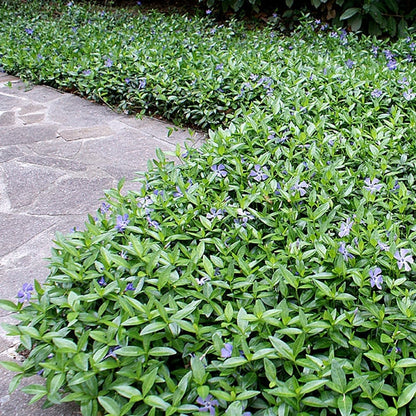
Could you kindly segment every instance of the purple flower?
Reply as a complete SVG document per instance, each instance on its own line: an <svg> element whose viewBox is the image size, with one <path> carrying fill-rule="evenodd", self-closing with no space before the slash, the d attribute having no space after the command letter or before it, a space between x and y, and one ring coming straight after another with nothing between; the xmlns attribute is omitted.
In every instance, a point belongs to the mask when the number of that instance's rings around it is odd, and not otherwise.
<svg viewBox="0 0 416 416"><path fill-rule="evenodd" d="M43 58L44 57L40 54L37 54L37 58L38 60L42 60Z"/></svg>
<svg viewBox="0 0 416 416"><path fill-rule="evenodd" d="M126 287L125 290L126 291L134 291L135 289L134 285L132 284L134 283L129 282Z"/></svg>
<svg viewBox="0 0 416 416"><path fill-rule="evenodd" d="M346 248L346 246L345 242L341 242L339 247L338 252L341 253L345 261L347 261L350 259L354 258L354 257L351 253L350 254Z"/></svg>
<svg viewBox="0 0 416 416"><path fill-rule="evenodd" d="M346 218L348 219L344 222L342 222L340 226L339 237L344 237L348 235L349 235L350 232L354 223L350 218Z"/></svg>
<svg viewBox="0 0 416 416"><path fill-rule="evenodd" d="M23 303L26 301L30 301L31 295L31 291L35 290L34 289L32 284L28 283L24 283L21 290L19 290L17 295L18 301L18 303Z"/></svg>
<svg viewBox="0 0 416 416"><path fill-rule="evenodd" d="M377 242L378 246L381 251L388 251L390 248L390 246L385 243L384 243L380 241Z"/></svg>
<svg viewBox="0 0 416 416"><path fill-rule="evenodd" d="M382 184L379 184L380 181L376 178L375 178L372 180L369 179L371 178L366 178L364 181L364 182L367 186L363 187L372 194L377 191L378 191L382 188Z"/></svg>
<svg viewBox="0 0 416 416"><path fill-rule="evenodd" d="M379 98L382 94L383 93L380 89L376 89L371 92L371 96L374 98Z"/></svg>
<svg viewBox="0 0 416 416"><path fill-rule="evenodd" d="M254 166L254 170L251 170L249 174L250 177L253 177L254 180L258 182L266 180L269 176L262 170L264 168L257 164Z"/></svg>
<svg viewBox="0 0 416 416"><path fill-rule="evenodd" d="M387 64L387 68L390 70L394 70L397 69L397 61L394 59L390 59Z"/></svg>
<svg viewBox="0 0 416 416"><path fill-rule="evenodd" d="M110 209L110 204L103 202L100 209L101 213L107 213Z"/></svg>
<svg viewBox="0 0 416 416"><path fill-rule="evenodd" d="M304 181L303 181L299 183L299 181L298 179L294 186L290 187L292 188L290 189L295 191L296 194L297 190L300 194L300 196L304 196L306 193L306 189L310 186Z"/></svg>
<svg viewBox="0 0 416 416"><path fill-rule="evenodd" d="M383 278L381 273L381 269L378 267L369 270L370 282L371 287L374 288L375 285L380 291L382 288Z"/></svg>
<svg viewBox="0 0 416 416"><path fill-rule="evenodd" d="M178 198L183 196L183 194L180 188L178 187L180 186L176 186L176 189L177 191L173 193L173 197Z"/></svg>
<svg viewBox="0 0 416 416"><path fill-rule="evenodd" d="M412 92L412 89L408 89L410 90L404 92L403 95L404 98L409 101L415 98L416 96L416 94Z"/></svg>
<svg viewBox="0 0 416 416"><path fill-rule="evenodd" d="M139 86L138 84L139 89L144 89L146 86L146 79L143 79L139 81Z"/></svg>
<svg viewBox="0 0 416 416"><path fill-rule="evenodd" d="M372 52L375 57L377 57L378 53L378 47L373 45L372 48Z"/></svg>
<svg viewBox="0 0 416 416"><path fill-rule="evenodd" d="M398 83L401 85L409 85L409 83L406 77L404 75L402 78L398 79Z"/></svg>
<svg viewBox="0 0 416 416"><path fill-rule="evenodd" d="M105 63L104 66L107 67L111 67L113 65L113 61L109 58L108 58Z"/></svg>
<svg viewBox="0 0 416 416"><path fill-rule="evenodd" d="M32 35L34 31L33 29L29 28L25 28L25 32L30 35Z"/></svg>
<svg viewBox="0 0 416 416"><path fill-rule="evenodd" d="M346 62L346 66L350 69L354 66L355 62L350 59L349 58Z"/></svg>
<svg viewBox="0 0 416 416"><path fill-rule="evenodd" d="M218 70L222 70L224 66L223 64L217 64L215 69Z"/></svg>
<svg viewBox="0 0 416 416"><path fill-rule="evenodd" d="M210 168L216 173L217 176L222 177L226 177L228 173L227 172L224 165L222 164L218 164L220 165L214 165Z"/></svg>
<svg viewBox="0 0 416 416"><path fill-rule="evenodd" d="M124 232L130 221L129 222L129 218L128 214L124 214L122 217L122 215L118 215L117 218L117 223L115 227L119 232Z"/></svg>
<svg viewBox="0 0 416 416"><path fill-rule="evenodd" d="M223 348L221 350L221 357L224 358L229 358L232 356L233 346L231 343L225 343Z"/></svg>
<svg viewBox="0 0 416 416"><path fill-rule="evenodd" d="M202 406L199 410L201 412L209 412L211 416L215 416L216 410L215 412L215 407L219 405L219 403L215 398L214 400L212 395L208 395L204 400L202 397L198 397L196 401L197 401L198 404Z"/></svg>
<svg viewBox="0 0 416 416"><path fill-rule="evenodd" d="M209 213L205 216L209 219L213 219L216 218L221 219L223 218L224 210L220 209L211 208Z"/></svg>
<svg viewBox="0 0 416 416"><path fill-rule="evenodd" d="M385 55L386 59L387 59L391 60L394 56L394 54L389 50L383 50L383 52Z"/></svg>
<svg viewBox="0 0 416 416"><path fill-rule="evenodd" d="M250 219L254 219L255 217L247 211L244 210L240 208L238 208L237 211L237 213L241 218L235 220L236 223L240 224L244 227L246 227L248 222Z"/></svg>
<svg viewBox="0 0 416 416"><path fill-rule="evenodd" d="M212 12L212 10L208 9L206 11L206 15L210 15Z"/></svg>
<svg viewBox="0 0 416 416"><path fill-rule="evenodd" d="M117 359L117 356L115 351L121 348L120 346L115 346L117 347L110 347L108 352L106 356L105 355L104 359L111 357Z"/></svg>
<svg viewBox="0 0 416 416"><path fill-rule="evenodd" d="M123 249L120 253L120 255L123 259L127 260L128 258L127 252L124 250Z"/></svg>
<svg viewBox="0 0 416 416"><path fill-rule="evenodd" d="M210 280L211 279L207 276L204 276L200 278L195 278L195 279L198 284L198 285L203 286L206 282Z"/></svg>
<svg viewBox="0 0 416 416"><path fill-rule="evenodd" d="M131 82L130 78L125 78L125 83L128 84Z"/></svg>
<svg viewBox="0 0 416 416"><path fill-rule="evenodd" d="M150 216L147 216L147 220L150 227L154 227L156 230L160 230L160 225L156 220L152 220Z"/></svg>
<svg viewBox="0 0 416 416"><path fill-rule="evenodd" d="M103 276L98 280L98 284L102 287L105 287L107 284Z"/></svg>
<svg viewBox="0 0 416 416"><path fill-rule="evenodd" d="M140 6L142 5L141 1L137 1L137 5Z"/></svg>
<svg viewBox="0 0 416 416"><path fill-rule="evenodd" d="M91 74L93 72L89 69L86 70L85 71L84 69L83 74L87 76Z"/></svg>
<svg viewBox="0 0 416 416"><path fill-rule="evenodd" d="M394 257L397 261L397 265L400 270L404 267L405 271L410 271L411 269L410 263L411 264L415 263L412 257L411 251L408 249L400 249L395 252Z"/></svg>

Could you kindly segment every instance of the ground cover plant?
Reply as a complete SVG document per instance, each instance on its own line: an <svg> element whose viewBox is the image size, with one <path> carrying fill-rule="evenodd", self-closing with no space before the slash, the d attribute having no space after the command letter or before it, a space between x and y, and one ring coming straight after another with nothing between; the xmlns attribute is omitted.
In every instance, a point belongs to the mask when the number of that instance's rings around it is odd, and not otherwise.
<svg viewBox="0 0 416 416"><path fill-rule="evenodd" d="M81 6L65 5L59 18L33 17L39 9L23 5L19 16L9 8L0 8L1 19L12 24L0 27L1 65L30 79L101 96L122 108L140 109L139 100L129 107L127 97L143 94L161 114L202 125L218 126L201 149L176 150L181 163L172 163L160 152L143 175L141 192L123 192L121 186L108 192L106 201L81 229L68 235L57 235L50 263L50 275L46 283L29 282L19 291L17 302L1 301L2 307L15 312L21 324L6 327L11 335L19 335L28 356L24 363L2 363L18 373L10 386L13 391L23 377L41 373L47 383L23 388L37 400L47 398L46 405L67 401L79 401L83 415L181 415L207 413L213 415L406 415L416 412L415 237L415 145L414 39L404 39L392 44L341 32L330 32L318 22L306 22L288 38L269 30L248 32L236 23L216 28L207 17L191 20L179 16L139 15L130 21L86 10ZM132 66L121 64L124 49L114 49L116 33L120 41L135 34L135 48L148 47ZM57 54L58 67L45 39L57 39L54 49L71 43L74 59ZM94 53L87 54L88 42L80 36L85 53L78 55L76 39L82 30L90 30ZM155 30L152 48L144 26ZM90 15L92 29L80 23ZM194 47L193 62L185 45ZM78 30L72 30L74 15L78 20Z"/></svg>

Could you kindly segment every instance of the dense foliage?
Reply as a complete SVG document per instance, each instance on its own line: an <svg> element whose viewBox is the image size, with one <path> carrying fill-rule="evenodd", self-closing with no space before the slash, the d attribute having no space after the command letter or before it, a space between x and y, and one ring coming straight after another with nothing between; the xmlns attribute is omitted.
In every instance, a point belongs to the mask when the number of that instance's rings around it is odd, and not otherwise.
<svg viewBox="0 0 416 416"><path fill-rule="evenodd" d="M244 10L257 12L274 10L279 17L290 17L294 9L310 12L330 23L338 26L347 24L350 29L354 31L362 30L366 33L379 35L383 33L393 36L404 36L409 26L415 24L416 8L412 1L388 0L339 0L335 1L321 0L305 0L301 1L287 0L283 1L245 0L198 0L211 8L225 12L229 11L240 12Z"/></svg>
<svg viewBox="0 0 416 416"><path fill-rule="evenodd" d="M6 70L57 86L69 88L132 111L141 107L200 125L229 124L211 131L209 141L200 149L176 150L181 163L176 165L159 152L142 179L143 185L139 193L111 190L95 216L90 216L84 230L57 236L50 263L50 276L44 285L28 282L19 293L17 302L1 301L2 307L15 312L21 324L6 327L11 335L19 335L28 357L23 364L3 363L5 367L19 372L10 386L15 389L22 377L40 373L47 383L23 388L37 400L46 396L48 405L62 401L79 401L83 415L178 415L206 413L213 415L406 415L415 411L416 379L416 291L414 261L416 249L414 174L416 167L416 96L410 87L415 78L413 38L392 44L332 31L317 23L306 22L289 37L280 37L270 29L250 33L235 23L218 28L208 18L191 20L180 16L140 15L134 18L93 12L70 4L63 9L61 18L50 20L31 5L17 13L8 7L1 8L0 61Z"/></svg>

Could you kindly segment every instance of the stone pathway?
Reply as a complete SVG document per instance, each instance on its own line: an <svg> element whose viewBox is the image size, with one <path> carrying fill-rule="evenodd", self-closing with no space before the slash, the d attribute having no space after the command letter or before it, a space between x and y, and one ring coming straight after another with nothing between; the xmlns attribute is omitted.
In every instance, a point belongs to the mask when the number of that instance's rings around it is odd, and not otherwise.
<svg viewBox="0 0 416 416"><path fill-rule="evenodd" d="M201 132L191 136L187 130L177 129L168 137L169 129L174 129L173 125L150 118L137 119L132 116L117 114L104 106L92 103L77 96L60 92L46 86L28 86L17 78L0 72L0 299L16 299L16 295L23 283L44 280L48 274L46 257L49 257L55 231L68 232L74 227L82 227L89 213L94 213L100 205L105 190L115 186L122 177L127 178L124 189L138 189L138 184L133 181L136 172L147 170L147 160L154 158L156 148L173 152L177 144L182 146L187 139L195 146L205 138ZM60 405L46 410L41 408L41 403L28 405L30 396L18 391L9 396L8 385L13 374L0 367L0 415L15 416L70 416L79 415L78 408L73 404ZM0 360L19 359L14 352L17 340L5 336L5 331L0 328ZM0 322L13 322L9 314L0 309ZM36 379L25 380L25 385L41 381Z"/></svg>

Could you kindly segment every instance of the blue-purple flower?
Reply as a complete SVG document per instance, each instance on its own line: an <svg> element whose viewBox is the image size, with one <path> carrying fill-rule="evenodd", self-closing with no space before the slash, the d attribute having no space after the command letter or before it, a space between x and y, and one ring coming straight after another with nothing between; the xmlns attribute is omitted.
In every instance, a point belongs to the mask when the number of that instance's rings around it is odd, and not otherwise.
<svg viewBox="0 0 416 416"><path fill-rule="evenodd" d="M149 214L147 217L147 219L149 226L155 228L156 230L160 230L160 225L156 220L152 220Z"/></svg>
<svg viewBox="0 0 416 416"><path fill-rule="evenodd" d="M350 218L347 218L346 221L341 223L340 226L339 237L344 237L348 235L349 235L350 232L354 223Z"/></svg>
<svg viewBox="0 0 416 416"><path fill-rule="evenodd" d="M371 180L370 178L366 178L363 182L367 185L363 187L372 194L377 191L378 191L382 188L382 184L378 183L380 182L379 179L375 178Z"/></svg>
<svg viewBox="0 0 416 416"><path fill-rule="evenodd" d="M350 69L355 65L355 62L350 59L349 58L346 62L346 66Z"/></svg>
<svg viewBox="0 0 416 416"><path fill-rule="evenodd" d="M369 270L370 282L371 287L373 288L375 287L380 290L382 289L383 278L381 273L381 269L378 267Z"/></svg>
<svg viewBox="0 0 416 416"><path fill-rule="evenodd" d="M309 186L305 181L299 182L299 180L297 180L297 182L290 188L295 192L293 193L299 192L300 196L304 196L306 194L306 190Z"/></svg>
<svg viewBox="0 0 416 416"><path fill-rule="evenodd" d="M125 290L126 291L134 291L135 289L134 285L132 284L134 283L129 282L126 287Z"/></svg>
<svg viewBox="0 0 416 416"><path fill-rule="evenodd" d="M83 71L83 75L88 76L93 72L89 69L87 69Z"/></svg>
<svg viewBox="0 0 416 416"><path fill-rule="evenodd" d="M107 285L107 284L104 277L102 276L99 280L98 278L98 282L99 286L104 287Z"/></svg>
<svg viewBox="0 0 416 416"><path fill-rule="evenodd" d="M414 94L412 90L413 89L408 89L407 91L403 92L403 96L405 99L409 101L415 98L416 96L415 92Z"/></svg>
<svg viewBox="0 0 416 416"><path fill-rule="evenodd" d="M382 94L383 92L379 89L375 89L371 92L371 96L374 98L379 98Z"/></svg>
<svg viewBox="0 0 416 416"><path fill-rule="evenodd" d="M110 204L103 202L100 209L100 212L104 214L105 213L107 213L110 209Z"/></svg>
<svg viewBox="0 0 416 416"><path fill-rule="evenodd" d="M249 176L253 178L255 181L260 182L266 180L269 176L263 171L263 167L262 167L258 164L257 163L254 167L254 169L250 171Z"/></svg>
<svg viewBox="0 0 416 416"><path fill-rule="evenodd" d="M226 177L228 173L227 172L225 167L223 164L219 164L219 165L214 164L211 168L212 172L213 170L217 176L222 177Z"/></svg>
<svg viewBox="0 0 416 416"><path fill-rule="evenodd" d="M104 66L107 67L111 67L113 65L113 61L109 58L108 58L105 63Z"/></svg>
<svg viewBox="0 0 416 416"><path fill-rule="evenodd" d="M213 219L215 218L222 219L224 214L224 210L220 209L211 208L209 213L206 215L207 219Z"/></svg>
<svg viewBox="0 0 416 416"><path fill-rule="evenodd" d="M117 222L115 228L120 232L124 232L130 221L129 218L128 214L123 214L125 215L118 215L117 218Z"/></svg>
<svg viewBox="0 0 416 416"><path fill-rule="evenodd" d="M110 347L108 352L104 359L111 357L115 359L117 359L116 351L121 348L120 346L116 346L114 347Z"/></svg>
<svg viewBox="0 0 416 416"><path fill-rule="evenodd" d="M26 301L30 301L31 295L31 293L34 289L32 284L28 283L24 283L21 290L19 290L17 295L18 301L18 303L23 303Z"/></svg>
<svg viewBox="0 0 416 416"><path fill-rule="evenodd" d="M388 251L390 248L391 247L387 244L381 241L378 241L378 246L381 251Z"/></svg>
<svg viewBox="0 0 416 416"><path fill-rule="evenodd" d="M341 242L339 247L338 252L341 253L345 261L350 261L348 260L354 258L354 256L350 253L348 251L346 247L346 243L345 242Z"/></svg>
<svg viewBox="0 0 416 416"><path fill-rule="evenodd" d="M179 186L176 186L176 192L173 193L173 197L176 198L182 197L183 196L183 192L181 190Z"/></svg>
<svg viewBox="0 0 416 416"><path fill-rule="evenodd" d="M387 68L390 70L394 70L397 69L397 61L394 59L390 59L387 64Z"/></svg>
<svg viewBox="0 0 416 416"><path fill-rule="evenodd" d="M221 350L221 357L224 358L229 358L232 356L233 346L231 343L225 343L223 348Z"/></svg>
<svg viewBox="0 0 416 416"><path fill-rule="evenodd" d="M218 400L214 399L212 395L208 395L205 399L201 397L198 397L196 401L198 404L202 406L199 410L201 412L209 412L211 416L215 416L216 411L215 409L219 404Z"/></svg>
<svg viewBox="0 0 416 416"><path fill-rule="evenodd" d="M411 270L411 266L410 265L414 263L414 261L410 250L408 249L400 249L395 252L394 257L397 261L397 265L400 270L404 267L405 271L409 271Z"/></svg>
<svg viewBox="0 0 416 416"><path fill-rule="evenodd" d="M29 28L25 28L25 32L30 35L32 35L34 31L33 29Z"/></svg>
<svg viewBox="0 0 416 416"><path fill-rule="evenodd" d="M138 84L139 89L144 89L146 86L146 79L141 79L139 82L139 86Z"/></svg>

